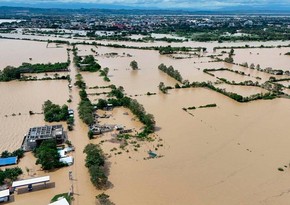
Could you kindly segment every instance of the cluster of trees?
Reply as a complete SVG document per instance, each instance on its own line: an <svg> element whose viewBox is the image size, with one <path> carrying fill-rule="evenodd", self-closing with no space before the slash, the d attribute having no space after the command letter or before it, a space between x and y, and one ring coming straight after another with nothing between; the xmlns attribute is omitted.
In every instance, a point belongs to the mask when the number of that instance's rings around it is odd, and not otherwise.
<svg viewBox="0 0 290 205"><path fill-rule="evenodd" d="M78 88L82 90L79 91L79 93L81 100L78 106L78 110L79 116L82 120L82 121L88 125L89 125L93 124L94 120L93 114L94 108L94 107L89 99L87 94L85 90L86 88L86 83L85 83L81 74L77 74L76 77L76 81L74 85L78 86Z"/></svg>
<svg viewBox="0 0 290 205"><path fill-rule="evenodd" d="M123 89L122 87L116 88L116 86L111 86L112 90L109 95L116 98L111 98L107 100L107 101L103 99L99 99L97 106L99 109L106 107L108 103L113 105L114 106L123 106L131 110L132 113L137 116L140 121L145 125L145 127L142 132L138 134L138 137L147 137L149 134L154 132L155 126L155 122L154 117L152 114L148 114L145 110L143 106L136 100L128 97L123 94Z"/></svg>
<svg viewBox="0 0 290 205"><path fill-rule="evenodd" d="M61 62L63 63L58 62L57 63L51 64L52 63L44 64L36 64L24 63L19 67L18 68L20 69L21 73L36 73L53 72L64 71L68 71L69 62Z"/></svg>
<svg viewBox="0 0 290 205"><path fill-rule="evenodd" d="M87 155L85 161L85 165L89 170L89 171L91 178L90 178L92 183L96 188L101 189L105 188L107 184L108 178L105 173L105 167L104 169L105 162L105 158L103 153L99 145L94 144L90 143L85 147L83 152Z"/></svg>
<svg viewBox="0 0 290 205"><path fill-rule="evenodd" d="M31 77L33 76L29 76L23 75L22 74L21 79L18 80L22 81L30 81L45 80L69 80L70 78L70 76L69 75L65 75L59 76L60 75L56 73L53 78L48 76L38 79L37 76Z"/></svg>
<svg viewBox="0 0 290 205"><path fill-rule="evenodd" d="M63 121L67 120L69 116L68 113L68 106L66 105L60 106L56 104L53 104L50 100L46 100L48 101L45 101L42 107L43 111L44 111L44 115L45 121L50 122L57 121L55 122Z"/></svg>
<svg viewBox="0 0 290 205"><path fill-rule="evenodd" d="M5 170L1 170L0 168L0 185L2 185L6 183L8 183L17 179L19 175L23 174L23 172L21 168L17 167L13 168L6 168Z"/></svg>
<svg viewBox="0 0 290 205"><path fill-rule="evenodd" d="M104 81L109 82L110 82L110 79L108 77L109 69L110 68L106 67L105 68L100 70L100 76L103 76Z"/></svg>
<svg viewBox="0 0 290 205"><path fill-rule="evenodd" d="M227 23L218 27L192 27L184 23L179 23L168 26L164 26L154 31L155 32L169 34L173 31L178 35L187 37L194 41L206 42L211 41L216 41L220 42L227 41L257 41L280 40L289 40L290 37L286 27L283 26L279 28L275 27L267 27L267 30L264 30L266 22L263 22L264 25L260 26L254 25L255 26L250 26L236 25L236 27L229 27ZM248 35L223 35L226 33L235 34L237 30Z"/></svg>
<svg viewBox="0 0 290 205"><path fill-rule="evenodd" d="M158 69L166 73L173 78L182 83L183 80L181 75L179 71L177 70L173 70L175 69L171 66L168 67L162 63L162 65L161 63L158 67Z"/></svg>
<svg viewBox="0 0 290 205"><path fill-rule="evenodd" d="M20 158L24 157L24 152L21 148L19 149L18 149L12 152L10 152L6 150L1 153L1 158L16 157L18 157L19 160Z"/></svg>
<svg viewBox="0 0 290 205"><path fill-rule="evenodd" d="M66 62L64 63L60 63L50 64L52 63L44 64L35 64L23 63L21 66L17 67L8 66L6 67L1 71L0 72L0 81L9 81L19 79L21 79L21 74L24 73L33 73L50 72L67 71L67 68L69 64L70 63Z"/></svg>
<svg viewBox="0 0 290 205"><path fill-rule="evenodd" d="M94 123L94 119L93 115L94 107L90 100L89 99L87 94L84 88L79 91L79 93L81 100L78 106L78 110L79 116L82 120L82 121L88 125L90 125Z"/></svg>
<svg viewBox="0 0 290 205"><path fill-rule="evenodd" d="M78 74L74 77L76 77L76 82L73 84L76 86L80 89L85 89L86 87L86 83L85 83L81 74Z"/></svg>
<svg viewBox="0 0 290 205"><path fill-rule="evenodd" d="M161 46L158 48L159 52L161 55L172 54L180 51L183 52L189 52L190 50L190 48L186 47L171 47L170 45L168 46Z"/></svg>
<svg viewBox="0 0 290 205"><path fill-rule="evenodd" d="M73 51L74 57L74 62L77 67L82 71L96 72L97 71L101 69L101 67L97 62L93 55L88 55L83 57L79 56L78 57L77 49L74 45Z"/></svg>
<svg viewBox="0 0 290 205"><path fill-rule="evenodd" d="M109 198L110 196L104 193L97 195L96 198L98 201L100 205L115 205L115 203L111 202Z"/></svg>
<svg viewBox="0 0 290 205"><path fill-rule="evenodd" d="M167 93L167 89L164 83L165 82L160 82L159 87L158 85L159 90L165 94Z"/></svg>
<svg viewBox="0 0 290 205"><path fill-rule="evenodd" d="M17 79L20 79L21 78L21 74L20 69L10 66L5 67L2 71L0 69L0 81L9 81Z"/></svg>
<svg viewBox="0 0 290 205"><path fill-rule="evenodd" d="M34 150L36 158L37 158L36 163L37 164L41 164L41 167L45 170L51 170L57 168L59 168L65 166L65 164L59 161L60 157L59 153L58 153L56 145L57 145L55 140L44 140L40 145L39 147Z"/></svg>

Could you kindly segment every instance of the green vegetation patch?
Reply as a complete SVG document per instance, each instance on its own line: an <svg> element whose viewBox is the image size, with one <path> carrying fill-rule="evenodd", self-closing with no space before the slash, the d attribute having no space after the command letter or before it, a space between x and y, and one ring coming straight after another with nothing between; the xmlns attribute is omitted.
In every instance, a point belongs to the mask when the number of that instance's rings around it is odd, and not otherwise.
<svg viewBox="0 0 290 205"><path fill-rule="evenodd" d="M91 178L90 178L93 185L98 189L104 189L107 184L108 178L105 173L105 167L104 169L105 161L105 157L99 145L94 144L90 143L85 148L83 152L87 155L86 158L85 163L86 161L85 165L89 170L89 171Z"/></svg>
<svg viewBox="0 0 290 205"><path fill-rule="evenodd" d="M50 100L46 100L48 101L45 101L42 108L44 112L45 121L49 122L53 122L66 121L68 118L69 117L68 112L68 107L67 105L63 105L60 107L59 105L55 104L53 104Z"/></svg>
<svg viewBox="0 0 290 205"><path fill-rule="evenodd" d="M36 164L41 164L41 167L45 170L50 170L61 167L66 166L65 164L59 161L60 157L56 145L56 141L54 140L44 140L39 147L35 149L35 156L37 159Z"/></svg>
<svg viewBox="0 0 290 205"><path fill-rule="evenodd" d="M7 168L4 170L0 169L0 185L2 185L8 182L8 183L17 179L19 175L23 174L23 172L21 168L17 167L13 168Z"/></svg>
<svg viewBox="0 0 290 205"><path fill-rule="evenodd" d="M88 55L81 57L82 56L78 56L77 47L74 46L73 50L74 58L74 62L76 65L80 70L80 71L84 71L95 72L101 69L101 67L97 62L93 55Z"/></svg>
<svg viewBox="0 0 290 205"><path fill-rule="evenodd" d="M6 67L1 71L0 72L0 81L9 81L19 79L21 79L21 74L24 73L35 73L50 72L67 71L67 68L69 64L70 63L66 62L64 63L60 63L50 64L52 63L44 64L35 64L23 63L21 66L17 67L8 66Z"/></svg>
<svg viewBox="0 0 290 205"><path fill-rule="evenodd" d="M20 158L24 157L24 152L21 148L19 149L18 149L12 152L10 152L6 150L1 153L1 158L16 157L18 157L19 160Z"/></svg>

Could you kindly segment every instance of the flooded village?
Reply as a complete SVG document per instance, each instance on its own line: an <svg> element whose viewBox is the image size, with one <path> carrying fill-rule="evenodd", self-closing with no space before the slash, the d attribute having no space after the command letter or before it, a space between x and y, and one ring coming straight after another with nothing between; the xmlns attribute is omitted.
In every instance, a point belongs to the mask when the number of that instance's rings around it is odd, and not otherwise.
<svg viewBox="0 0 290 205"><path fill-rule="evenodd" d="M22 171L13 180L4 178L0 188L0 203L7 204L33 204L45 205L67 200L74 205L111 204L125 205L130 204L146 205L151 204L204 204L208 205L223 204L229 205L238 204L285 204L289 203L290 158L288 125L290 120L290 40L220 42L216 41L200 42L191 40L176 42L164 41L164 37L175 39L179 36L164 34L154 34L162 39L143 42L120 39L95 39L79 35L75 36L53 35L42 32L36 33L18 27L17 32L5 32L0 30L1 76L7 66L21 69L18 79L0 81L0 151L3 162L2 171L19 167ZM51 164L40 161L45 152L39 148L51 139L55 144L59 165L47 170ZM64 62L66 68L55 71L31 72L36 64L53 65ZM20 148L24 151L21 156L14 153ZM93 173L99 174L95 184ZM87 158L91 152L98 155ZM165 68L159 69L162 64Z"/></svg>

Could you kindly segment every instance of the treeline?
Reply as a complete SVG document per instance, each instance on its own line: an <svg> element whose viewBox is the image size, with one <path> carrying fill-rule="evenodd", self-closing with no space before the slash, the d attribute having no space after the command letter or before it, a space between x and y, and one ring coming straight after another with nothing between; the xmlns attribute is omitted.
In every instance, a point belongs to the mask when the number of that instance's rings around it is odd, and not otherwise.
<svg viewBox="0 0 290 205"><path fill-rule="evenodd" d="M186 108L184 108L182 109L186 111L189 110L194 110L198 108L208 108L217 107L217 105L215 104L206 104L208 105L204 105L197 107L194 106Z"/></svg>
<svg viewBox="0 0 290 205"><path fill-rule="evenodd" d="M109 70L109 69L110 68L106 67L102 69L100 69L100 76L102 76L104 81L109 82L110 82L110 80L108 76Z"/></svg>
<svg viewBox="0 0 290 205"><path fill-rule="evenodd" d="M37 81L42 80L40 81L51 80L68 80L69 82L70 78L70 75L64 75L60 76L56 73L58 75L54 75L54 77L49 77L49 76L41 78L38 79L37 76L31 77L33 76L30 76L22 75L20 79L18 80L23 81Z"/></svg>
<svg viewBox="0 0 290 205"><path fill-rule="evenodd" d="M41 167L45 170L50 170L61 167L66 166L65 164L59 161L60 157L56 145L57 145L55 140L44 140L39 147L34 150L35 155L36 159L37 157L36 164L41 164Z"/></svg>
<svg viewBox="0 0 290 205"><path fill-rule="evenodd" d="M105 188L107 184L108 178L105 173L105 167L104 169L105 161L105 157L99 145L94 144L90 143L85 147L83 152L86 154L85 165L88 169L91 177L90 178L91 181L94 186L99 189L103 189Z"/></svg>
<svg viewBox="0 0 290 205"><path fill-rule="evenodd" d="M236 93L228 92L224 89L218 88L209 83L203 82L192 82L194 83L190 84L190 87L204 87L220 93L231 98L231 99L235 100L239 102L247 102L255 100L263 99L267 100L269 99L273 99L277 97L278 96L274 93L264 93L266 94L261 93L249 96L250 97L244 97Z"/></svg>
<svg viewBox="0 0 290 205"><path fill-rule="evenodd" d="M79 56L78 57L77 49L78 51L77 47L74 46L73 48L74 60L75 65L81 70L79 71L84 71L95 72L101 69L101 67L97 62L93 55L88 55L83 57Z"/></svg>
<svg viewBox="0 0 290 205"><path fill-rule="evenodd" d="M24 152L21 148L19 149L18 149L12 152L10 152L6 150L1 153L1 158L16 157L19 159L23 157L24 157Z"/></svg>
<svg viewBox="0 0 290 205"><path fill-rule="evenodd" d="M19 67L18 68L20 69L21 73L38 73L51 72L68 71L69 62L61 62L63 63L58 62L57 63L51 64L52 63L44 64L36 64L24 63Z"/></svg>
<svg viewBox="0 0 290 205"><path fill-rule="evenodd" d="M79 116L82 120L82 121L88 125L90 125L94 123L94 119L93 115L94 107L89 99L87 94L85 90L86 86L81 75L79 74L76 75L77 80L75 84L81 89L79 92L79 93L81 100L78 106L78 110Z"/></svg>
<svg viewBox="0 0 290 205"><path fill-rule="evenodd" d="M70 63L66 62L64 63L60 63L50 64L52 63L46 64L35 64L23 63L21 66L17 67L8 66L6 67L1 71L0 72L0 81L9 81L19 79L21 79L21 74L24 73L33 73L50 72L67 71L67 68L69 64Z"/></svg>
<svg viewBox="0 0 290 205"><path fill-rule="evenodd" d="M18 177L19 175L23 174L23 172L21 168L17 167L13 168L7 168L4 170L0 169L0 185L4 185L6 182L11 181L15 181Z"/></svg>
<svg viewBox="0 0 290 205"><path fill-rule="evenodd" d="M142 137L140 138L146 137L150 134L154 132L155 126L155 122L154 117L152 114L148 114L145 110L143 106L137 100L129 98L123 94L123 90L121 87L117 88L114 86L112 86L112 90L110 94L111 96L116 98L111 98L107 100L99 99L97 106L97 107L101 109L107 106L108 103L113 105L114 106L123 106L131 110L131 111L145 126L142 132L138 134L138 137Z"/></svg>
<svg viewBox="0 0 290 205"><path fill-rule="evenodd" d="M160 46L159 49L158 48L160 54L163 55L168 54L172 54L180 51L184 52L188 52L192 49L185 47L171 47L170 45L168 46L163 46L165 47Z"/></svg>
<svg viewBox="0 0 290 205"><path fill-rule="evenodd" d="M68 118L69 117L68 112L68 106L66 105L65 104L60 107L59 105L55 104L53 104L50 100L46 100L48 101L45 101L42 107L43 111L44 111L44 115L45 121L49 122L53 122L66 121Z"/></svg>
<svg viewBox="0 0 290 205"><path fill-rule="evenodd" d="M217 69L204 69L203 72L208 74L211 75L210 71L211 72L220 71L227 71L231 72L245 76L246 74L242 71L236 71L238 70L235 71L228 68L219 68Z"/></svg>
<svg viewBox="0 0 290 205"><path fill-rule="evenodd" d="M107 47L120 48L136 49L141 50L153 50L160 51L169 49L175 51L175 52L180 51L186 52L191 51L194 49L198 50L201 48L199 47L195 48L189 47L180 47L162 46L151 46L145 47L133 46L129 46L122 44L123 45L117 44L110 44L112 43L105 44L93 42L94 43L83 42L81 43L72 43L74 46L78 44L85 45L91 45ZM171 48L168 48L169 47Z"/></svg>
<svg viewBox="0 0 290 205"><path fill-rule="evenodd" d="M167 66L162 63L162 65L161 63L158 67L158 69L164 72L173 78L182 83L183 80L181 75L179 71L174 69L172 66L167 67Z"/></svg>

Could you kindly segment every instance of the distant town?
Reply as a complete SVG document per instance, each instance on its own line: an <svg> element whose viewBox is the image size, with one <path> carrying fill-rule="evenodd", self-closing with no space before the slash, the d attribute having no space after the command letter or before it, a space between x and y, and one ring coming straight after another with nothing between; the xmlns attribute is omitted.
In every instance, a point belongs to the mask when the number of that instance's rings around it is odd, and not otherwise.
<svg viewBox="0 0 290 205"><path fill-rule="evenodd" d="M208 14L201 15L194 13L176 14L169 11L166 16L166 11L159 11L164 15L160 15L158 11L152 11L148 14L144 10L144 14L140 11L122 10L118 11L91 9L70 10L52 9L34 9L6 7L0 7L0 19L10 18L15 19L15 22L8 22L0 24L1 32L15 32L16 29L21 28L27 33L36 32L46 34L63 34L66 32L62 29L81 30L85 32L73 34L76 36L87 36L93 38L108 38L120 40L124 39L132 34L137 34L148 35L151 33L173 33L190 40L199 41L233 41L237 40L252 41L283 40L290 40L290 16L284 15L246 14L231 14L227 15L217 14L212 15ZM42 30L32 31L28 29L53 29L51 30ZM149 41L153 39L144 37L143 41ZM102 33L97 31L107 31ZM174 39L166 39L169 41Z"/></svg>

